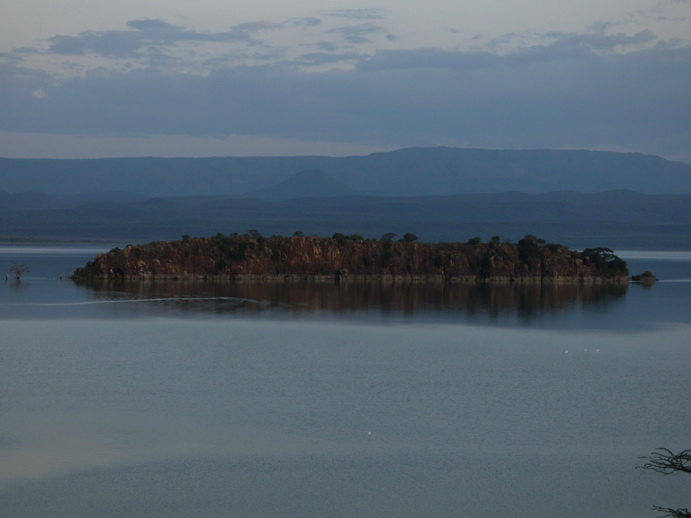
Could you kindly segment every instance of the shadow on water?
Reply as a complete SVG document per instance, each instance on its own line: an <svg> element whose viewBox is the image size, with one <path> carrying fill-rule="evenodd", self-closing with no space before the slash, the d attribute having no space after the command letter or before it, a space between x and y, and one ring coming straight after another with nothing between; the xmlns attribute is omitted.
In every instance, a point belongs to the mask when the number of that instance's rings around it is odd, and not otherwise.
<svg viewBox="0 0 691 518"><path fill-rule="evenodd" d="M162 312L233 313L257 314L268 313L285 316L372 315L449 319L462 316L470 320L517 320L527 322L584 307L603 311L626 295L628 286L624 284L601 285L579 284L542 285L536 284L498 284L370 283L297 283L261 282L159 281L143 281L97 282L81 285L89 290L98 302L134 302L149 303L149 308ZM134 308L132 304L120 304L124 311L142 311L141 307Z"/></svg>

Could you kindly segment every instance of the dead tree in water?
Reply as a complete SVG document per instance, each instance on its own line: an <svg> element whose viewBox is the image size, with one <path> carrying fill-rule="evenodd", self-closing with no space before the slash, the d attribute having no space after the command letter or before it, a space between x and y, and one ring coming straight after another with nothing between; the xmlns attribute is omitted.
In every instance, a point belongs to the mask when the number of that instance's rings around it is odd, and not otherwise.
<svg viewBox="0 0 691 518"><path fill-rule="evenodd" d="M670 450L666 448L659 448L646 457L641 457L649 461L640 468L650 470L667 475L679 472L691 474L691 449L684 450L678 453L674 453ZM652 510L665 513L661 517L682 518L691 518L691 512L686 508L675 509L666 507L653 506Z"/></svg>
<svg viewBox="0 0 691 518"><path fill-rule="evenodd" d="M25 264L13 263L8 270L5 278L6 282L10 276L13 276L16 282L20 281L23 274L29 271L29 267Z"/></svg>

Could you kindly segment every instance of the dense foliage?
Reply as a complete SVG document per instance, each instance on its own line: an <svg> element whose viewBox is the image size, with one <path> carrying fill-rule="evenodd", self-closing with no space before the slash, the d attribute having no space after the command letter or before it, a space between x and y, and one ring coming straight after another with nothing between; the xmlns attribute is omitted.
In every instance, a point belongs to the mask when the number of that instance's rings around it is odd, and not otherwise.
<svg viewBox="0 0 691 518"><path fill-rule="evenodd" d="M246 234L225 235L220 233L210 238L192 238L186 235L180 241L158 242L112 250L97 257L85 267L74 272L77 278L114 278L137 277L170 278L195 276L200 277L262 277L311 278L386 277L415 279L438 278L446 280L540 281L622 279L628 275L625 262L605 248L593 248L578 252L558 244L548 243L531 235L526 236L517 243L502 241L496 235L487 243L475 237L464 243L420 243L413 234L406 234L396 241L396 234L389 233L376 240L337 233L330 237L303 236L300 231L291 237L276 236L266 237L254 230Z"/></svg>

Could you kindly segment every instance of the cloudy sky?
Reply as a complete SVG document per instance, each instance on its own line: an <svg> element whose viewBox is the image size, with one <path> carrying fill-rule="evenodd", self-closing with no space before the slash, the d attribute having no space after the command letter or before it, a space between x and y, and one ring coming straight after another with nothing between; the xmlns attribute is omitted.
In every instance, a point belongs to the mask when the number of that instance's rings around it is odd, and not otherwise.
<svg viewBox="0 0 691 518"><path fill-rule="evenodd" d="M195 156L224 155L358 154L407 146L454 146L496 148L584 148L647 152L691 162L691 0L372 0L360 2L339 0L238 0L231 2L216 0L119 0L2 0L0 7L0 157Z"/></svg>

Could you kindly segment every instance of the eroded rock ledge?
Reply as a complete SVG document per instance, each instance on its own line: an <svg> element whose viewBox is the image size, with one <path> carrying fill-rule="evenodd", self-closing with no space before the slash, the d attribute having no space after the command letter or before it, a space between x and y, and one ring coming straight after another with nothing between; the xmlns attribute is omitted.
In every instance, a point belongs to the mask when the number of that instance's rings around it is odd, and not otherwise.
<svg viewBox="0 0 691 518"><path fill-rule="evenodd" d="M485 244L476 239L463 243L422 243L413 241L369 240L337 234L332 237L275 236L267 238L257 235L218 235L207 238L184 238L178 241L158 242L112 250L96 257L85 266L76 270L73 276L74 280L105 279L208 279L304 281L369 281L508 282L550 283L571 282L628 282L627 264L606 248L593 248L579 252L558 244L549 244L532 236L526 236L517 243L501 242L496 238Z"/></svg>

